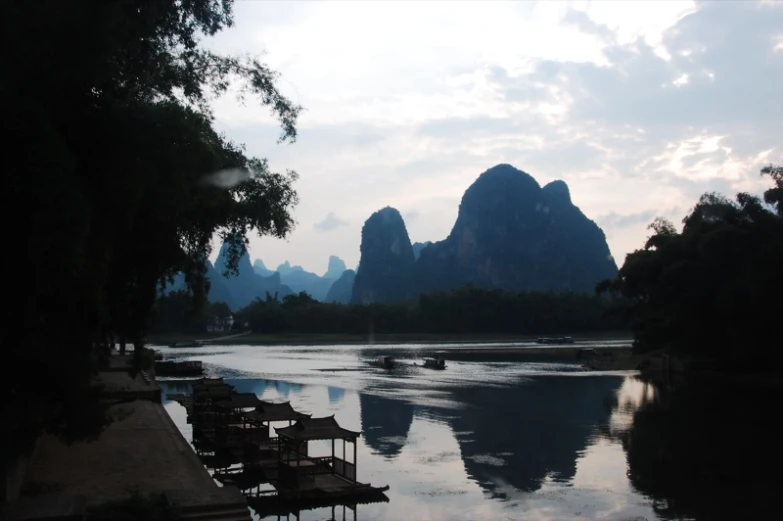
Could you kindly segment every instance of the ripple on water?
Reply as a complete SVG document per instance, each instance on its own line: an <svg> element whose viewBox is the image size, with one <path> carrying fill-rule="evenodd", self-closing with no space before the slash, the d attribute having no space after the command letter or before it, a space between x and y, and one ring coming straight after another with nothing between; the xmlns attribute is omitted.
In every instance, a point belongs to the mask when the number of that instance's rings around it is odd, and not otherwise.
<svg viewBox="0 0 783 521"><path fill-rule="evenodd" d="M478 455L466 456L465 458L477 463L489 465L494 466L504 466L508 463L502 458L494 455L488 454L476 454Z"/></svg>

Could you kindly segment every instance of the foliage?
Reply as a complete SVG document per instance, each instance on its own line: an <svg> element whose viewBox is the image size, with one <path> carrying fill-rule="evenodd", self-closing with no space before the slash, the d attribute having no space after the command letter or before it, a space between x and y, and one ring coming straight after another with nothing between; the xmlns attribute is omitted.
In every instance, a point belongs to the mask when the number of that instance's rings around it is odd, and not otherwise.
<svg viewBox="0 0 783 521"><path fill-rule="evenodd" d="M305 293L286 296L280 301L268 295L263 299L259 298L237 313L236 320L242 324L247 323L252 331L258 333L350 334L387 333L478 334L550 334L622 329L626 326L621 318L606 314L613 304L611 299L576 293L539 293L533 292L515 293L466 287L456 291L423 295L417 301L363 305L348 305L318 302ZM196 315L189 324L158 322L154 327L155 332L191 331L204 321ZM179 306L180 313L187 313L187 302L180 296L174 294L161 297L158 304L159 308Z"/></svg>
<svg viewBox="0 0 783 521"><path fill-rule="evenodd" d="M774 186L763 195L774 211L767 207L756 197L740 192L733 201L714 193L704 194L683 222L682 232L678 233L671 223L659 218L649 226L653 232L643 248L628 255L616 279L602 282L597 288L599 293L608 292L625 297L631 304L628 309L638 350L647 351L664 347L680 353L726 359L740 364L755 355L783 356L771 340L778 335L777 321L783 310L779 295L783 277L780 267L783 262L783 226L781 196L783 185L783 169L771 165L761 171L772 178Z"/></svg>
<svg viewBox="0 0 783 521"><path fill-rule="evenodd" d="M158 299L150 316L150 329L156 333L201 333L207 330L207 327L218 319L224 318L233 315L227 304L223 302L209 303L203 306L197 305L190 294L185 291L175 291Z"/></svg>
<svg viewBox="0 0 783 521"><path fill-rule="evenodd" d="M281 121L281 140L294 141L299 107L284 97L275 86L276 74L253 58L218 56L199 47L202 38L232 25L232 1L192 0L112 0L102 1L76 0L69 2L11 2L0 17L0 64L6 72L0 82L0 106L6 147L6 189L2 193L3 206L20 212L6 239L22 258L23 275L9 281L10 298L17 303L3 318L0 339L7 367L48 375L45 387L30 378L5 379L2 390L10 440L4 458L30 447L41 428L60 433L98 431L104 423L98 407L76 406L95 399L90 387L96 345L113 345L115 335L141 345L160 281L182 271L197 303L204 300L208 289L204 265L216 232L230 243L228 271L236 267L250 230L282 238L293 228L291 210L298 200L292 186L296 174L270 172L265 161L244 156L243 149L213 130L208 101L227 90L231 78L244 87L242 93L256 96ZM240 181L229 187L214 175L227 169ZM96 411L92 422L85 418L84 411Z"/></svg>

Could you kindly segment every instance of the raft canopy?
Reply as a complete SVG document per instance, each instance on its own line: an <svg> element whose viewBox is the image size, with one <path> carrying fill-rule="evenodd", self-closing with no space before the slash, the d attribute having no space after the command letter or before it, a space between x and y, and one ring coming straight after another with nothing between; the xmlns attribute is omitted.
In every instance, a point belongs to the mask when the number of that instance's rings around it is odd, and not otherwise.
<svg viewBox="0 0 783 521"><path fill-rule="evenodd" d="M275 428L278 435L282 437L297 441L323 440L336 439L349 439L354 440L360 436L362 432L352 431L344 428L339 425L333 415L321 418L300 418L294 425L282 428Z"/></svg>

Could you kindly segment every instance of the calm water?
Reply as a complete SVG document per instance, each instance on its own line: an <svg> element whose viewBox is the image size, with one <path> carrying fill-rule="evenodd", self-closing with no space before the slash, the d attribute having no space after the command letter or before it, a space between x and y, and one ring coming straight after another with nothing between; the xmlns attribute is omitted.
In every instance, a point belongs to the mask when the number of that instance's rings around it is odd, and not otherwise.
<svg viewBox="0 0 783 521"><path fill-rule="evenodd" d="M168 358L203 360L208 376L223 376L241 392L254 392L266 401L291 401L294 408L317 416L334 415L343 427L363 431L358 446L358 480L378 486L389 485L389 503L358 505L356 511L336 509L336 519L389 520L605 519L609 520L728 519L736 513L764 512L781 483L776 468L759 463L743 447L751 439L761 446L777 444L778 436L770 437L766 416L746 411L780 409L769 393L753 394L753 407L726 408L726 399L679 386L677 391L644 383L632 373L585 373L575 364L495 356L448 362L446 371L435 371L413 366L422 347L407 345L366 348L354 346L300 347L214 346L190 350L158 348ZM366 361L389 351L409 366L390 372L371 367ZM164 405L187 439L193 437L182 406L166 400ZM332 508L302 511L298 520L332 520ZM164 392L187 392L187 383L169 381ZM734 459L727 454L726 443L743 446ZM331 454L326 445L311 451L314 456ZM737 402L737 390L720 390Z"/></svg>

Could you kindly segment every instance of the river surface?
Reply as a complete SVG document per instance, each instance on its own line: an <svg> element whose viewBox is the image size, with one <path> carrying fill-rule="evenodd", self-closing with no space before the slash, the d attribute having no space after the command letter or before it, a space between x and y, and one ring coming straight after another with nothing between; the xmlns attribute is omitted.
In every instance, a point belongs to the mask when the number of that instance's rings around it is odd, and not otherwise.
<svg viewBox="0 0 783 521"><path fill-rule="evenodd" d="M211 346L193 349L156 347L167 359L202 360L208 377L222 376L241 392L253 392L266 401L290 401L294 408L317 417L334 414L340 425L359 432L357 476L360 482L389 487L387 503L361 504L355 510L323 508L299 512L301 520L353 519L384 521L417 520L595 520L719 519L740 512L762 512L780 485L779 472L764 473L765 466L748 463L746 452L733 459L713 449L729 437L735 444L754 435L760 444L778 443L768 436L766 420L758 414L726 412L725 401L685 390L672 406L674 391L643 382L634 372L586 372L574 361L479 354L448 361L446 371L437 371L415 366L424 347L409 344L396 346ZM165 407L188 440L193 438L183 407L165 398L166 393L189 392L185 381L162 381ZM406 366L389 372L367 363L380 354L392 354ZM311 446L311 456L330 455L330 446ZM723 429L725 422L737 423L737 428ZM755 395L756 403L772 398ZM707 429L722 429L717 436Z"/></svg>

